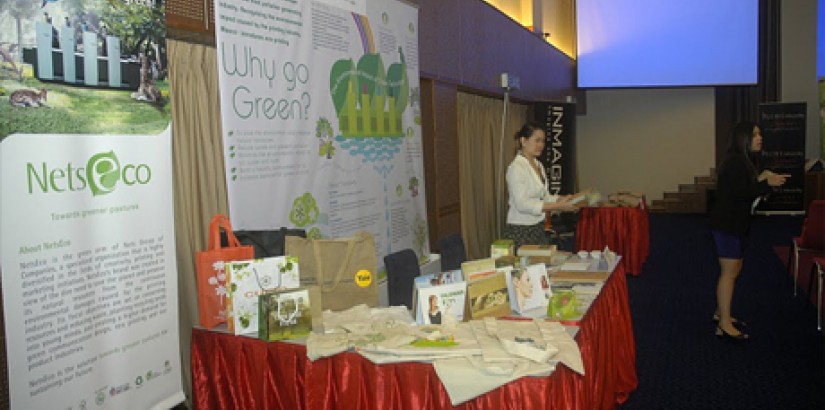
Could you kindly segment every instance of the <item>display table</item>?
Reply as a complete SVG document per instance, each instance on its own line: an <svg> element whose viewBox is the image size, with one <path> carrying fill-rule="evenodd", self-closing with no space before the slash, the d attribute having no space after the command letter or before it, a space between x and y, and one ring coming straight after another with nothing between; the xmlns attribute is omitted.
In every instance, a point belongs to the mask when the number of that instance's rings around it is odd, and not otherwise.
<svg viewBox="0 0 825 410"><path fill-rule="evenodd" d="M647 210L639 208L615 207L598 207L580 209L576 235L578 250L600 250L607 246L623 258L621 264L631 275L639 275L649 252L649 224Z"/></svg>
<svg viewBox="0 0 825 410"><path fill-rule="evenodd" d="M397 409L445 409L454 408L432 365L423 363L410 363L375 365L356 353L345 353L313 362L307 360L305 346L292 343L267 343L256 339L193 328L191 351L193 401L196 409ZM586 371L583 377L561 365L548 377L525 377L456 407L470 409L568 408L587 409L610 408L624 402L637 385L635 365L635 345L627 296L625 272L620 264L582 320L576 339L579 344Z"/></svg>

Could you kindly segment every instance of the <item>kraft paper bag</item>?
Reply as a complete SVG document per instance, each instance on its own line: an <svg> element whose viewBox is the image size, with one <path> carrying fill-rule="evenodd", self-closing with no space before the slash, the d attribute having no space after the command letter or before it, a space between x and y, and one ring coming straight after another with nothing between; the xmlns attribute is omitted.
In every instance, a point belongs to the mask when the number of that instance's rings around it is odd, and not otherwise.
<svg viewBox="0 0 825 410"><path fill-rule="evenodd" d="M199 321L200 325L206 328L212 328L227 321L226 313L227 305L227 290L225 266L226 262L249 259L253 258L254 250L252 246L242 246L233 234L229 218L221 214L217 214L212 219L210 224L207 250L196 253L196 263L198 298ZM220 239L221 228L226 232L227 240L227 245L222 247Z"/></svg>
<svg viewBox="0 0 825 410"><path fill-rule="evenodd" d="M322 294L322 308L337 311L344 310L360 304L377 307L378 301L376 249L373 236L367 232L361 231L348 238L328 239L308 239L290 236L286 237L286 254L297 258L301 267L301 286L319 286Z"/></svg>

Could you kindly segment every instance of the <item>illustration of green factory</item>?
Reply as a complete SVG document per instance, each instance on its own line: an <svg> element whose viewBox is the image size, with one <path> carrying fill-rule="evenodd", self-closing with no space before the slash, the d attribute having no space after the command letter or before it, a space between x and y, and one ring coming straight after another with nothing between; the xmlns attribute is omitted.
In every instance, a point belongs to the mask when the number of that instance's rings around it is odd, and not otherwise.
<svg viewBox="0 0 825 410"><path fill-rule="evenodd" d="M338 120L338 126L342 136L346 138L371 137L403 137L402 115L408 104L409 96L409 86L404 55L399 46L400 63L391 64L386 72L380 55L376 53L369 53L362 56L356 66L351 58L339 60L332 66L330 74L330 89Z"/></svg>

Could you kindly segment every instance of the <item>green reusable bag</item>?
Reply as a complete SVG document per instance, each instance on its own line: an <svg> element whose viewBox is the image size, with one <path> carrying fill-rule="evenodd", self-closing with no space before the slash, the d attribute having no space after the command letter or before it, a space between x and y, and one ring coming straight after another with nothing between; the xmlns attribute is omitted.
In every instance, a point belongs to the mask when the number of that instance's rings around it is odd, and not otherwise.
<svg viewBox="0 0 825 410"><path fill-rule="evenodd" d="M580 317L575 291L571 290L562 290L558 291L554 291L547 309L547 315L549 319L560 320L572 320Z"/></svg>

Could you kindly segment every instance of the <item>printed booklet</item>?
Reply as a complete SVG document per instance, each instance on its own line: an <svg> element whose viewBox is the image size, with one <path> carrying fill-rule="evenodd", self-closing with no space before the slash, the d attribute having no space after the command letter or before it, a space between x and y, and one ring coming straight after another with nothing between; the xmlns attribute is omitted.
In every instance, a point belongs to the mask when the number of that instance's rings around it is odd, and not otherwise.
<svg viewBox="0 0 825 410"><path fill-rule="evenodd" d="M463 277L460 270L423 275L415 278L413 302L417 324L441 324L445 315L449 315L459 322L464 319L464 313L467 287L467 283L463 281Z"/></svg>
<svg viewBox="0 0 825 410"><path fill-rule="evenodd" d="M551 295L550 281L544 264L535 264L522 269L514 269L507 272L506 274L508 290L512 309L523 316L529 311L539 308L541 314L544 314Z"/></svg>

